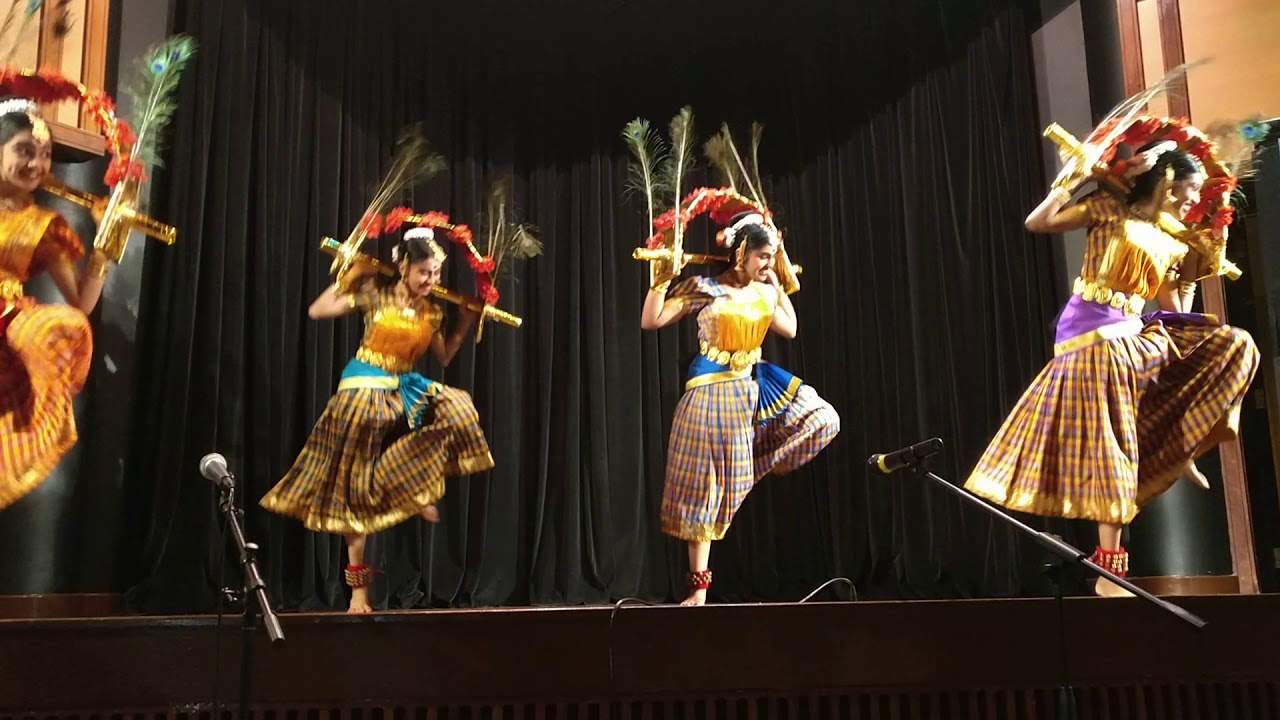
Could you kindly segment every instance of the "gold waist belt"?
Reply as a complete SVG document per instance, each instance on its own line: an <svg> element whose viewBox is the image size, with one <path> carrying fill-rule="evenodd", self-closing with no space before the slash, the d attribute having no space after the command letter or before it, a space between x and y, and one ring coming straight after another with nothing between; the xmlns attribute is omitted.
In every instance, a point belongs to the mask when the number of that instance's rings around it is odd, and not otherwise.
<svg viewBox="0 0 1280 720"><path fill-rule="evenodd" d="M1148 302L1145 298L1135 295L1129 295L1123 292L1113 290L1094 281L1085 281L1079 277L1074 282L1073 294L1081 296L1083 300L1111 306L1116 309L1123 310L1126 315L1135 316L1140 315Z"/></svg>
<svg viewBox="0 0 1280 720"><path fill-rule="evenodd" d="M14 278L0 278L0 299L7 300L16 300L24 296L24 291L23 284L18 280Z"/></svg>
<svg viewBox="0 0 1280 720"><path fill-rule="evenodd" d="M359 360L379 368L391 374L400 374L411 372L413 368L412 361L402 358L382 353L362 345L357 350L355 357Z"/></svg>
<svg viewBox="0 0 1280 720"><path fill-rule="evenodd" d="M722 365L728 365L732 372L741 372L750 367L760 360L762 353L759 347L749 351L732 351L722 350L710 345L705 341L700 341L700 353L713 362Z"/></svg>

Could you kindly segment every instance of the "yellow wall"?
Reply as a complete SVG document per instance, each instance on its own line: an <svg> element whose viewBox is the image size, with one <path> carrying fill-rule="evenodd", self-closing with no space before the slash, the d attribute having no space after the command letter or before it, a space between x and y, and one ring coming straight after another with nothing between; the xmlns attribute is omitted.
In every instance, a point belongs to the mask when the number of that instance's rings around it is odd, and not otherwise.
<svg viewBox="0 0 1280 720"><path fill-rule="evenodd" d="M1239 121L1259 115L1266 119L1280 116L1280 19L1280 0L1180 0L1184 54L1188 62L1210 60L1189 73L1187 84L1192 120L1204 128L1219 121ZM1138 0L1139 25L1145 79L1149 87L1164 75L1157 0ZM1168 114L1168 104L1162 99L1152 104L1151 113Z"/></svg>
<svg viewBox="0 0 1280 720"><path fill-rule="evenodd" d="M1280 0L1181 0L1180 5L1185 56L1188 61L1210 58L1211 62L1192 71L1188 79L1190 105L1193 118L1197 125L1204 126L1223 120L1241 120L1259 114L1268 119L1280 116ZM1155 0L1144 0L1143 4L1155 4Z"/></svg>

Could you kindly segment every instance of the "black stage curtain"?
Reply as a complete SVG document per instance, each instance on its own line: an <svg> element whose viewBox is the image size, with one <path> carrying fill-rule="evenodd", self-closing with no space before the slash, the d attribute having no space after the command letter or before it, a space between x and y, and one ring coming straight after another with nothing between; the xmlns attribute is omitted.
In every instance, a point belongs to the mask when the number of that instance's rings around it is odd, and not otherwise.
<svg viewBox="0 0 1280 720"><path fill-rule="evenodd" d="M958 484L1014 400L1049 355L1059 282L1051 245L1022 231L1022 218L1043 191L1026 16L1008 3L738 3L731 7L697 3L473 3L447 10L424 10L425 3L227 0L180 4L178 27L200 40L200 56L184 87L162 213L182 230L178 246L149 254L141 333L144 393L130 474L136 556L129 602L143 613L210 609L220 577L237 578L225 562L213 488L196 473L204 452L226 453L240 479L250 538L257 541L273 598L288 609L345 608L342 541L268 514L255 503L292 463L358 342L360 321L310 322L305 307L330 281L321 236L344 237L362 212L398 128L420 119L452 169L414 192L413 203L477 225L488 182L510 175L521 213L542 230L546 254L518 270L500 305L524 317L523 329L488 326L483 343L467 346L449 368L424 367L430 376L473 394L498 466L489 474L450 482L438 527L410 521L371 540L375 604L398 607L603 603L630 596L662 601L685 592L685 549L657 528L666 435L695 341L691 322L652 334L638 328L648 269L629 256L645 235L643 209L623 198L626 152L618 131L636 115L664 124L684 104L692 105L702 132L764 120L766 191L804 273L796 304L802 331L794 342L769 341L765 355L810 382L842 414L842 435L809 468L759 484L713 557L712 601L796 600L833 575L852 578L864 598L989 596L1040 591L1039 552L980 513L911 477L869 477L866 457L935 435L948 443L936 469ZM445 284L470 290L470 273L455 254L447 264Z"/></svg>

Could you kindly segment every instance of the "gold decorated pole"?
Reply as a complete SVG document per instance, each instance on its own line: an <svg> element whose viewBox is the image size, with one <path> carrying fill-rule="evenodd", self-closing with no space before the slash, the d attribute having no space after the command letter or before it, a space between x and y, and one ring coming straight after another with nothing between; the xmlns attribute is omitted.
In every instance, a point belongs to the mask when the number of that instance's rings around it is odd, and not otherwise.
<svg viewBox="0 0 1280 720"><path fill-rule="evenodd" d="M681 260L681 268L688 264L710 264L728 262L728 257L702 254L685 254L672 247L667 247L652 249L646 248L636 248L633 252L633 259L649 262L665 262L674 264L677 257Z"/></svg>
<svg viewBox="0 0 1280 720"><path fill-rule="evenodd" d="M1061 185L1074 174L1085 178L1106 177L1110 182L1115 179L1105 176L1105 168L1099 167L1098 162L1101 156L1102 148L1081 142L1056 123L1051 123L1044 131L1043 136L1051 141L1058 148L1058 154L1063 166L1053 183L1054 188Z"/></svg>
<svg viewBox="0 0 1280 720"><path fill-rule="evenodd" d="M686 255L683 250L683 234L682 228L676 227L660 233L664 242L660 248L637 247L633 254L634 259L650 262L652 279L669 273L673 277L677 277L689 262L704 264L721 261L713 256L703 255ZM709 191L705 189L691 197L683 205L687 207L695 207ZM677 203L675 223L679 224L681 203Z"/></svg>
<svg viewBox="0 0 1280 720"><path fill-rule="evenodd" d="M139 212L136 208L139 194L139 180L129 178L117 184L106 204L93 245L102 251L117 264L121 261L131 232L136 230L167 245L173 245L177 237L176 229ZM40 189L50 194L91 210L105 199L89 193L71 188L62 183L51 175L47 175Z"/></svg>
<svg viewBox="0 0 1280 720"><path fill-rule="evenodd" d="M466 308L480 314L482 320L486 318L518 329L522 324L522 318L485 303L479 299L436 285L431 290L432 297ZM346 267L358 264L366 265L377 272L393 278L398 274L395 268L363 253L355 252L348 255L345 259ZM340 255L345 245L332 238L322 238L321 250L329 254ZM481 339L478 332L477 342Z"/></svg>
<svg viewBox="0 0 1280 720"><path fill-rule="evenodd" d="M648 262L661 261L670 262L674 254L673 249L669 248L636 248L633 252L633 259ZM730 262L728 257L707 254L689 253L681 253L680 256L683 260L683 265L694 264L713 264ZM804 269L799 265L791 265L792 272L796 275L800 275Z"/></svg>

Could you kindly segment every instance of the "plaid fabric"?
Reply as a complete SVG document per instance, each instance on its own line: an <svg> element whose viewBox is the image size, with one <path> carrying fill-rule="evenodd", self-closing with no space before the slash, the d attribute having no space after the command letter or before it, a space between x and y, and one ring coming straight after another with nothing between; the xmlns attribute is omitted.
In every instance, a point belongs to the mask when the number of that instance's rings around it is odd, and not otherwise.
<svg viewBox="0 0 1280 720"><path fill-rule="evenodd" d="M259 503L269 511L299 519L310 530L346 534L371 534L405 521L441 499L445 492L444 477L474 474L494 467L472 400L466 392L437 384L439 392L433 423L410 433L399 390L365 389L340 390L331 399L290 471Z"/></svg>
<svg viewBox="0 0 1280 720"><path fill-rule="evenodd" d="M712 541L723 539L737 510L755 483L767 474L785 474L808 462L839 433L839 415L810 386L796 383L790 374L775 368L763 368L771 371L763 379L756 376L720 381L688 388L676 408L669 443L662 505L660 515L663 532L686 541ZM679 305L686 314L695 313L700 341L730 352L757 349L770 326L769 304L763 296L735 303L715 278L695 275L671 288L666 303ZM759 408L761 380L777 385L766 394L764 408Z"/></svg>
<svg viewBox="0 0 1280 720"><path fill-rule="evenodd" d="M0 344L0 510L13 504L41 483L78 439L71 399L85 384L92 360L92 333L86 316L76 308L60 305L36 305L26 297L12 304L0 303L0 310L10 310L0 322L5 341Z"/></svg>
<svg viewBox="0 0 1280 720"><path fill-rule="evenodd" d="M1102 341L1053 359L1028 388L990 444L964 486L971 492L1006 508L1041 515L1126 524L1149 502L1176 482L1185 463L1208 448L1200 447L1217 424L1236 422L1240 403L1257 369L1259 354L1249 334L1234 327L1214 325L1176 325L1156 320L1137 335Z"/></svg>
<svg viewBox="0 0 1280 720"><path fill-rule="evenodd" d="M835 410L808 385L800 385L795 396L782 413L764 425L754 422L758 391L757 381L752 377L692 388L685 393L676 409L669 444L660 523L664 533L686 541L712 541L722 539L739 507L755 483L767 474L786 474L813 459L839 433L839 417Z"/></svg>

